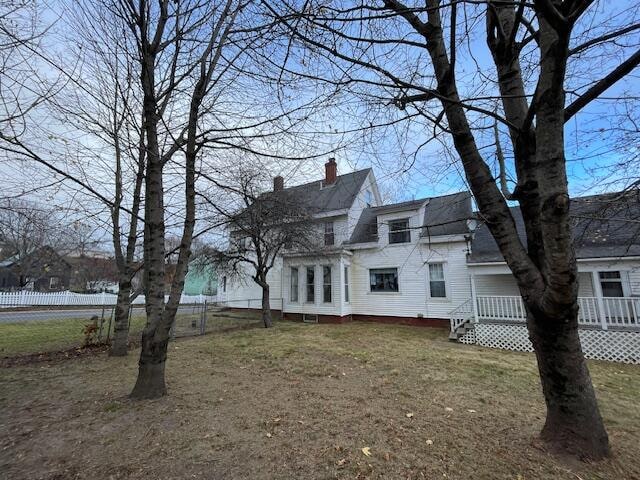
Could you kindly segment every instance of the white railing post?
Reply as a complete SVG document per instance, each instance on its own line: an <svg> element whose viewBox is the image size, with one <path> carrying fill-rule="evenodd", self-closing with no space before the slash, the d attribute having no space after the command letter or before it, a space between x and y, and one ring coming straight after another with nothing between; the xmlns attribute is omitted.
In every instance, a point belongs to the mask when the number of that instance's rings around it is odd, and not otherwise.
<svg viewBox="0 0 640 480"><path fill-rule="evenodd" d="M472 301L472 305L473 317L472 321L475 323L479 322L478 321L478 313L477 296L476 292L475 275L471 274L471 283Z"/></svg>
<svg viewBox="0 0 640 480"><path fill-rule="evenodd" d="M605 307L602 294L601 286L599 280L598 272L593 270L592 275L593 288L596 298L597 305L598 309L598 315L602 329L607 331L607 320L605 312Z"/></svg>

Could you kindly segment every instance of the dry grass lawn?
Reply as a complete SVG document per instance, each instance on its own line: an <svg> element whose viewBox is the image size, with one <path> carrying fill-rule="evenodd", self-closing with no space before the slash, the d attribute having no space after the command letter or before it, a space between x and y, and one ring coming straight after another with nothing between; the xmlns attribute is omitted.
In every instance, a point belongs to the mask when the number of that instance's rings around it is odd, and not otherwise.
<svg viewBox="0 0 640 480"><path fill-rule="evenodd" d="M640 479L640 367L600 362L589 362L613 448L614 458L597 464L572 462L547 454L535 439L545 417L533 356L448 343L444 330L371 324L307 325L284 322L269 331L258 328L180 340L171 344L167 369L169 396L156 401L134 402L126 397L135 380L137 350L124 359L99 356L0 369L0 477L8 479L297 479L367 478L384 479Z"/></svg>

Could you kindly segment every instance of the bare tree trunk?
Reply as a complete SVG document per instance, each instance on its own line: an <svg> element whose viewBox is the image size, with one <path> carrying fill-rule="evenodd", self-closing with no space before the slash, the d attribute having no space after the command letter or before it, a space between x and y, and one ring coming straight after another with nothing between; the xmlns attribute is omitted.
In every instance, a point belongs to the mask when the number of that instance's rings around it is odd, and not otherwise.
<svg viewBox="0 0 640 480"><path fill-rule="evenodd" d="M153 332L149 333L146 328L142 336L141 353L137 380L130 397L136 399L152 399L161 397L166 394L165 375L165 367L167 347L169 339L168 331L164 340L156 340L155 336Z"/></svg>
<svg viewBox="0 0 640 480"><path fill-rule="evenodd" d="M262 317L263 323L265 328L269 328L273 326L270 306L269 291L269 285L265 282L262 286Z"/></svg>
<svg viewBox="0 0 640 480"><path fill-rule="evenodd" d="M582 352L578 332L578 322L577 317L578 307L576 303L561 316L548 317L540 314L535 316L529 311L527 323L530 337L535 349L541 382L547 408L546 421L541 433L541 438L555 450L575 454L595 460L610 455L608 437L602 421L589 372Z"/></svg>
<svg viewBox="0 0 640 480"><path fill-rule="evenodd" d="M163 323L165 283L165 259L164 250L165 228L164 216L162 159L159 154L157 131L158 117L155 108L155 99L145 98L145 112L147 135L147 170L145 180L145 217L144 240L144 267L147 323L142 335L138 377L130 397L140 399L156 398L166 394L164 367L171 325ZM153 86L153 81L149 81L146 75L153 76L153 59L147 59L143 69L143 83L148 82ZM145 97L153 97L153 87L146 84Z"/></svg>
<svg viewBox="0 0 640 480"><path fill-rule="evenodd" d="M126 356L128 349L129 325L129 313L131 306L131 282L129 278L120 280L114 319L114 333L109 352L109 356Z"/></svg>

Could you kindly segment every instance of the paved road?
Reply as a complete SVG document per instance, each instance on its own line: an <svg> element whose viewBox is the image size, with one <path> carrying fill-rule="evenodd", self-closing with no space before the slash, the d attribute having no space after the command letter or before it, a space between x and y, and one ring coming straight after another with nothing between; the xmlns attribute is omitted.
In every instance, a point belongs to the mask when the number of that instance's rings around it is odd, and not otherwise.
<svg viewBox="0 0 640 480"><path fill-rule="evenodd" d="M34 310L25 310L4 312L0 308L0 323L9 323L35 321L40 321L66 319L89 319L96 314L99 318L102 312L102 307L95 307L84 309L70 309L66 310L60 309L53 309L47 310L42 307L34 307ZM193 311L193 307L189 306L179 307L179 313L189 314ZM144 306L135 306L133 315L144 315ZM112 306L105 308L105 318L110 315Z"/></svg>

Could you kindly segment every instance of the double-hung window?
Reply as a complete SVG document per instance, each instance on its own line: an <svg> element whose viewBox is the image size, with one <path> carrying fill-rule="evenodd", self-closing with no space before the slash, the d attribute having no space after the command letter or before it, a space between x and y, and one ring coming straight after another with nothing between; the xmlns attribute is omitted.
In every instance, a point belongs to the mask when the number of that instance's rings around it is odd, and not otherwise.
<svg viewBox="0 0 640 480"><path fill-rule="evenodd" d="M624 292L621 273L620 271L607 271L598 273L603 297L624 297Z"/></svg>
<svg viewBox="0 0 640 480"><path fill-rule="evenodd" d="M409 219L401 219L399 220L394 220L389 222L389 243L392 244L403 243L407 243L411 241L410 231L409 226Z"/></svg>
<svg viewBox="0 0 640 480"><path fill-rule="evenodd" d="M332 303L332 270L331 266L323 266L323 303Z"/></svg>
<svg viewBox="0 0 640 480"><path fill-rule="evenodd" d="M399 292L398 283L398 275L397 268L385 268L383 269L373 269L369 270L370 276L370 292Z"/></svg>
<svg viewBox="0 0 640 480"><path fill-rule="evenodd" d="M345 303L349 303L349 267L345 265L344 270L344 301Z"/></svg>
<svg viewBox="0 0 640 480"><path fill-rule="evenodd" d="M299 296L299 274L298 267L291 267L290 276L290 302L294 303L298 302Z"/></svg>
<svg viewBox="0 0 640 480"><path fill-rule="evenodd" d="M305 281L306 301L308 303L315 303L315 266L307 266L306 269L306 277L305 275L306 283Z"/></svg>
<svg viewBox="0 0 640 480"><path fill-rule="evenodd" d="M327 246L333 246L335 241L334 230L334 223L332 222L326 222L324 225L324 245Z"/></svg>
<svg viewBox="0 0 640 480"><path fill-rule="evenodd" d="M447 295L445 278L444 265L443 263L430 263L429 266L429 277L430 297L435 298L446 298Z"/></svg>

